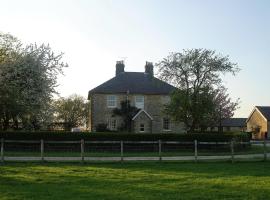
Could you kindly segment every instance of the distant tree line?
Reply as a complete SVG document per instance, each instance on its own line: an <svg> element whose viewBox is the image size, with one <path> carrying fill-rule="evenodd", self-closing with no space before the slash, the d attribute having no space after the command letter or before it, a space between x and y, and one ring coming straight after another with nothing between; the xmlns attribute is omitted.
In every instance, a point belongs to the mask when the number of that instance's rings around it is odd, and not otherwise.
<svg viewBox="0 0 270 200"><path fill-rule="evenodd" d="M79 127L83 126L88 127L89 117L90 113L90 104L84 97L74 94L66 98L60 98L53 101L54 113L54 121L56 125L59 124L58 128L59 127L65 130L71 130L71 128L75 127Z"/></svg>

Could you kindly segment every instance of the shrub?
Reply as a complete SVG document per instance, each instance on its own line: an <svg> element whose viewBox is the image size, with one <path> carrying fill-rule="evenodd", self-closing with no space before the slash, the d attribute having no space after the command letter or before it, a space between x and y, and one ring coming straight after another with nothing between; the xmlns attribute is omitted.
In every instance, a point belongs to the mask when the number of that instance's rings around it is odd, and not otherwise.
<svg viewBox="0 0 270 200"><path fill-rule="evenodd" d="M110 141L121 141L119 140L128 141L155 141L159 140L168 141L194 141L195 139L199 141L210 142L223 142L230 141L233 139L236 141L250 141L250 133L240 133L242 132L220 134L214 133L191 133L187 134L159 133L122 133L104 132L100 133L82 132L71 132L57 131L55 132L0 132L0 138L15 140L38 140L42 139L47 140L78 140L83 139L87 140Z"/></svg>
<svg viewBox="0 0 270 200"><path fill-rule="evenodd" d="M99 132L104 132L108 131L107 126L107 124L103 123L101 123L96 126L96 131Z"/></svg>

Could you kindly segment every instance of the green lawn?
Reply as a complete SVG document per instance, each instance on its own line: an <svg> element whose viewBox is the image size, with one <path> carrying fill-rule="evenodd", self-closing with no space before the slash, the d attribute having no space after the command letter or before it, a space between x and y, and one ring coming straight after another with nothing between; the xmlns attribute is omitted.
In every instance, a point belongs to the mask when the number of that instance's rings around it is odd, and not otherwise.
<svg viewBox="0 0 270 200"><path fill-rule="evenodd" d="M158 162L129 162L125 163L95 163L87 164L49 163L45 164L33 163L7 163L4 165L0 165L0 200L21 200L26 199L49 200L65 199L63 200L86 199L130 200L139 199L151 199L156 200L160 199L164 200L169 199L198 199L202 200L211 199L263 199L261 200L270 199L270 162L244 162L232 164L224 162L218 163L204 163Z"/></svg>

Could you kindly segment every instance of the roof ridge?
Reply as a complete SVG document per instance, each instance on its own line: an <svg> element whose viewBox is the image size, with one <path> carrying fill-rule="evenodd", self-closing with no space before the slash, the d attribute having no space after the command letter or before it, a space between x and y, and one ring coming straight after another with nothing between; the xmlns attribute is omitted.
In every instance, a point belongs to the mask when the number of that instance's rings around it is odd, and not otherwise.
<svg viewBox="0 0 270 200"><path fill-rule="evenodd" d="M172 91L176 89L175 87L164 81L159 79L159 78L152 76L147 73L143 72L124 72L106 81L105 82L89 91L88 99L90 98L90 94L99 93L99 94L126 93L127 90L129 90L131 95L132 94L152 94L169 95Z"/></svg>
<svg viewBox="0 0 270 200"><path fill-rule="evenodd" d="M267 121L270 121L270 106L255 106L258 110L263 116Z"/></svg>

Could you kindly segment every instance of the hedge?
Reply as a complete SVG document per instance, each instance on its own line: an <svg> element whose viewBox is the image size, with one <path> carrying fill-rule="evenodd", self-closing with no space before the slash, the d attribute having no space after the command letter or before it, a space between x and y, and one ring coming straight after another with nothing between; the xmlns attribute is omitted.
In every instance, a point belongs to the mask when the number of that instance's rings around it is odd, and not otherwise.
<svg viewBox="0 0 270 200"><path fill-rule="evenodd" d="M239 132L225 133L192 133L184 134L162 133L111 133L101 133L81 132L75 133L77 132L0 132L0 138L12 140L39 140L41 139L54 141L53 140L59 141L64 140L66 141L71 140L78 140L85 139L83 140L102 141L153 141L161 140L166 141L193 141L195 140L209 142L221 142L230 141L233 139L236 141L250 141L251 137L250 133Z"/></svg>

